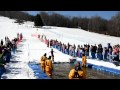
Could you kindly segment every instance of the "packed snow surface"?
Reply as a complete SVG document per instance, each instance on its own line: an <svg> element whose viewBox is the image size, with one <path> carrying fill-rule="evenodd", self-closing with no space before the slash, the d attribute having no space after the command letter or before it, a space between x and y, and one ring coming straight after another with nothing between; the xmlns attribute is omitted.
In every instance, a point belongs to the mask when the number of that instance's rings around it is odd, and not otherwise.
<svg viewBox="0 0 120 90"><path fill-rule="evenodd" d="M42 42L36 37L32 36L35 35L37 36L38 34L43 35L47 35L45 36L49 39L54 39L62 42L66 44L69 42L69 43L73 45L74 43L77 47L78 44L82 45L85 44L92 44L92 45L101 43L103 46L107 46L107 43L111 43L111 45L120 44L120 37L116 37L99 34L82 30L82 29L71 28L67 28L50 26L45 26L41 28L34 28L34 23L32 22L25 22L24 24L20 25L18 23L14 23L15 20L4 17L0 17L0 33L1 31L0 39L3 39L4 41L5 36L7 36L11 39L10 40L17 36L17 33L22 33L23 35L23 41L19 43L17 52L15 53L17 54L12 54L12 58L10 63L5 66L7 68L7 72L2 75L2 78L11 79L33 79L37 78L35 77L33 72L32 69L29 68L28 63L30 62L34 62L39 63L41 56L45 53L47 53L47 56L49 56L51 48L49 48ZM55 49L54 48L55 53L53 54L55 55L54 60L56 62L69 62L69 59L72 58L72 57L65 54ZM97 65L109 67L117 69L120 69L119 65L117 68L113 63L107 62L97 60L87 59L87 62ZM80 57L76 59L79 61L81 61Z"/></svg>

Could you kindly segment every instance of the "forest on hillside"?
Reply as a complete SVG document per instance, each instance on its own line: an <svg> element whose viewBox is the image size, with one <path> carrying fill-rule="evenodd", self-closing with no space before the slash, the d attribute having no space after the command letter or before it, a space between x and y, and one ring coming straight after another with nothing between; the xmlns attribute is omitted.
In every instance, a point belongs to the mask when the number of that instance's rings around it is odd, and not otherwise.
<svg viewBox="0 0 120 90"><path fill-rule="evenodd" d="M107 20L99 16L94 16L90 18L84 17L78 16L80 17L73 16L75 17L61 15L57 13L53 12L47 13L49 12L40 12L39 15L41 18L43 22L43 25L50 26L68 27L69 28L79 28L83 29L87 31L94 32L107 35L116 36L120 37L120 12L119 12L109 20Z"/></svg>
<svg viewBox="0 0 120 90"><path fill-rule="evenodd" d="M9 17L7 18L19 20L30 21L34 21L34 16L27 14L29 13L18 11L0 11L0 16Z"/></svg>
<svg viewBox="0 0 120 90"><path fill-rule="evenodd" d="M27 13L28 12L16 11L0 11L0 16L3 16L8 17L12 19L22 20L27 21L34 21L36 27L37 26L55 26L62 27L75 28L79 28L83 29L87 31L94 32L98 33L103 34L114 36L116 36L120 37L120 12L119 12L115 15L109 20L107 20L99 16L94 16L90 18L84 17L79 16L79 17L74 16L74 17L69 16L65 16L54 12L49 12L51 13L43 11L38 14L35 16L33 16Z"/></svg>

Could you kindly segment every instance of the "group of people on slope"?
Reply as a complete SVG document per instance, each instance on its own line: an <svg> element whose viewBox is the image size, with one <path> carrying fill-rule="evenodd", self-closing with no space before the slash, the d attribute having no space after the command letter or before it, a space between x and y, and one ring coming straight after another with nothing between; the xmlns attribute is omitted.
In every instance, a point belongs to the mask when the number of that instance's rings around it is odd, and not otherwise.
<svg viewBox="0 0 120 90"><path fill-rule="evenodd" d="M111 62L114 61L120 61L120 46L119 44L117 45L112 46L109 42L108 45L105 46L107 47L103 47L102 44L95 45L91 45L87 44L81 45L76 46L75 44L73 45L72 45L68 43L66 44L61 42L61 41L50 39L50 40L46 38L46 35L43 39L43 36L41 37L43 41L47 44L47 47L52 47L57 49L62 52L71 56L76 57L82 58L82 56L84 53L87 58L102 60Z"/></svg>
<svg viewBox="0 0 120 90"><path fill-rule="evenodd" d="M17 43L20 39L21 41L23 37L21 37L22 33L21 35L17 34L17 37L12 39L11 41L7 36L5 36L5 40L3 42L3 39L1 39L0 46L0 70L3 68L4 69L5 69L4 66L8 63L9 63L12 56L12 53L15 54L17 47ZM0 75L0 77L3 71L1 71L0 72L1 72Z"/></svg>
<svg viewBox="0 0 120 90"><path fill-rule="evenodd" d="M10 39L7 37L5 37L5 45L2 39L1 41L0 50L0 65L4 65L5 63L9 63L10 62L11 54L11 50L14 54L17 47L16 42L17 44L17 38L14 38L11 42Z"/></svg>

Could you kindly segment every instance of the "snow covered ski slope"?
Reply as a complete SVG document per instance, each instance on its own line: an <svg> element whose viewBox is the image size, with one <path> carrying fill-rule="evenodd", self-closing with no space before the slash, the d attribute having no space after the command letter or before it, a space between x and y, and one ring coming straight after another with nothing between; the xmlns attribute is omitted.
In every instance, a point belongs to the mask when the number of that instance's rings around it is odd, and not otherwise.
<svg viewBox="0 0 120 90"><path fill-rule="evenodd" d="M45 26L42 28L36 29L38 28L33 28L34 23L32 22L25 22L24 24L20 25L16 23L13 22L16 21L5 17L0 17L0 34L1 32L0 39L4 39L4 37L7 36L11 39L15 37L17 33L22 33L24 38L23 37L23 41L19 44L18 48L18 52L14 55L13 56L10 63L6 65L6 67L8 71L1 76L8 79L33 79L37 78L34 75L33 70L29 68L28 63L30 62L34 62L39 63L40 57L45 53L47 53L47 56L49 56L51 48L49 48L42 42L37 38L32 36L33 35L39 35L37 34L45 35L50 39L56 39L63 42L67 44L69 42L70 44L74 44L77 46L79 43L80 45L89 43L90 44L97 44L101 43L103 46L107 46L107 43L111 43L111 45L120 44L120 39L119 37L115 37L103 35L85 31L80 29L72 28L55 27L49 26ZM62 53L59 51L55 49L54 48L55 54L55 62L69 62L69 59L72 58L72 57ZM117 68L114 64L107 62L95 60L89 59L87 60L90 64L91 63L98 65L102 65L108 67L114 68L116 69L120 69L119 65ZM81 60L82 59L76 58L79 60Z"/></svg>

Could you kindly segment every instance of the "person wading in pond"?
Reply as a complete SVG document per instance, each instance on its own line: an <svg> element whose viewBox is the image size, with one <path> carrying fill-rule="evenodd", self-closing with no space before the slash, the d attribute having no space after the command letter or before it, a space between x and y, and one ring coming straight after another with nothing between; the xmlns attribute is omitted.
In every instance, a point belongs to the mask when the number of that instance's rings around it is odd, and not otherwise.
<svg viewBox="0 0 120 90"><path fill-rule="evenodd" d="M86 67L87 59L87 58L84 53L82 56L82 67Z"/></svg>
<svg viewBox="0 0 120 90"><path fill-rule="evenodd" d="M45 60L47 60L46 53L41 57L40 64L41 64L41 68L45 73Z"/></svg>
<svg viewBox="0 0 120 90"><path fill-rule="evenodd" d="M75 67L72 69L70 71L69 76L68 74L69 79L84 79L84 74L83 70L82 70L79 62L75 62Z"/></svg>
<svg viewBox="0 0 120 90"><path fill-rule="evenodd" d="M45 71L47 76L51 77L52 75L53 65L51 60L51 56L48 56L50 57L46 60L45 61Z"/></svg>

